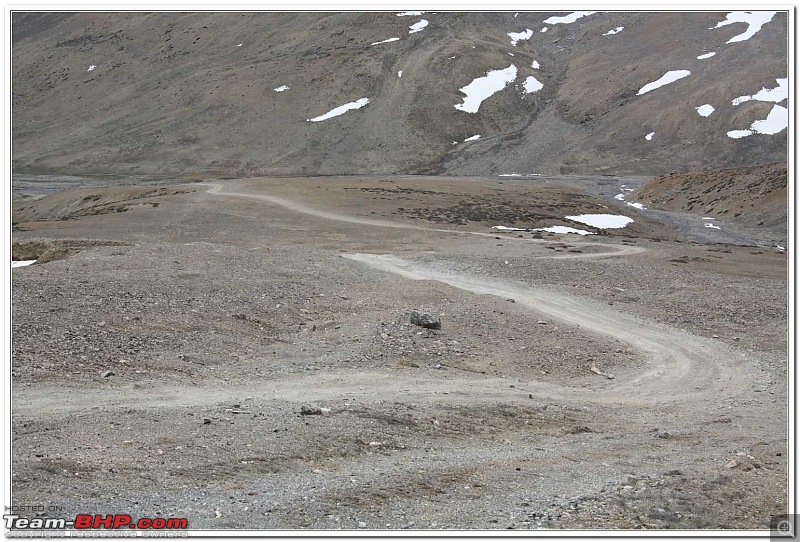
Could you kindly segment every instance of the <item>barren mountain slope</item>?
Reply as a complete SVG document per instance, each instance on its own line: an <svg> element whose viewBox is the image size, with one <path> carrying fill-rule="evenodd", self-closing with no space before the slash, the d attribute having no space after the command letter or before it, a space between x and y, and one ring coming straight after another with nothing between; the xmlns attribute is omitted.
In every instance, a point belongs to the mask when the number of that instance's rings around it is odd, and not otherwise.
<svg viewBox="0 0 800 542"><path fill-rule="evenodd" d="M739 21L715 29L727 13L594 13L572 20L554 13L428 13L404 17L393 13L16 13L12 18L13 161L16 172L237 175L376 173L496 174L610 171L655 174L698 167L731 167L786 160L786 130L734 139L727 132L748 129L754 121L766 119L779 102L753 99L733 105L734 99L779 87L778 80L787 77L787 15L780 11L760 27ZM491 70L505 70L507 85L484 100L473 114L454 106L466 103L462 89ZM642 95L637 94L668 71L688 70L692 74ZM309 122L337 107L367 98L368 105L319 122ZM716 109L706 118L694 109L707 104ZM746 32L750 39L727 43ZM509 33L519 33L515 46Z"/></svg>

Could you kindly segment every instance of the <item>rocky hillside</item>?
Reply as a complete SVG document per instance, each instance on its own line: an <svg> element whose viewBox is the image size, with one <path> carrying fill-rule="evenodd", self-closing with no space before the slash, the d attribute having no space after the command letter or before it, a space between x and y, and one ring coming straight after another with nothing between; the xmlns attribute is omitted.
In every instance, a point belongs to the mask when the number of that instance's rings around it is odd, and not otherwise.
<svg viewBox="0 0 800 542"><path fill-rule="evenodd" d="M684 211L700 215L730 220L752 226L779 227L785 228L787 223L787 170L785 162L761 166L696 172L680 174L674 173L653 179L633 192L628 199L641 202L650 207L667 210Z"/></svg>
<svg viewBox="0 0 800 542"><path fill-rule="evenodd" d="M657 174L701 168L744 166L787 161L787 13L625 13L621 12L521 13L14 13L12 18L13 165L15 173L98 173L236 176L283 174L413 173L485 175L582 172Z"/></svg>

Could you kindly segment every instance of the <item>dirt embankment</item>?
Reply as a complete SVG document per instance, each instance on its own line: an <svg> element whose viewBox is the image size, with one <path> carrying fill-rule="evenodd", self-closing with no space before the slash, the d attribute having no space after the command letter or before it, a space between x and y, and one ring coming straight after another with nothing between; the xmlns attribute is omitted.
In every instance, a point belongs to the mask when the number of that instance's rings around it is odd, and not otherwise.
<svg viewBox="0 0 800 542"><path fill-rule="evenodd" d="M766 228L785 228L787 223L787 168L785 163L774 163L752 167L711 170L687 173L675 173L655 178L631 193L631 200L643 202L646 206L671 211L683 211L699 215L729 220L751 226L762 226Z"/></svg>

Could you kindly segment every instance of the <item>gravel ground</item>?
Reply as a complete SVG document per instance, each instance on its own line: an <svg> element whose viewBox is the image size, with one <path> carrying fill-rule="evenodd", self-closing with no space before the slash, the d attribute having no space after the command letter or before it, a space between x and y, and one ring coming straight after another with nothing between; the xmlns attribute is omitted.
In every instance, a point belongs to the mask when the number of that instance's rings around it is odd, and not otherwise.
<svg viewBox="0 0 800 542"><path fill-rule="evenodd" d="M13 504L60 504L66 512L187 517L192 529L454 529L763 529L787 507L786 256L763 249L686 242L656 222L642 221L632 233L585 237L495 233L482 221L445 225L423 218L403 219L390 213L408 202L394 197L422 198L419 208L450 208L467 195L493 202L489 189L513 203L530 184L445 181L425 195L423 179L349 179L229 182L217 194L198 184L195 191L158 196L159 206L137 206L124 213L84 215L75 220L22 224L13 241L92 239L55 260L13 270ZM454 279L489 282L502 291L550 292L575 302L578 325L520 297L472 293ZM642 342L652 333L705 350L686 354L694 387L669 366L673 351L655 352L617 338L641 327ZM395 255L415 266L449 274L455 281L411 280L341 256L358 253ZM406 189L365 205L363 193L346 187L385 187L389 180ZM442 319L440 331L411 325L410 310L429 311ZM554 206L573 191L552 188L540 204ZM586 196L585 210L614 203ZM592 323L600 317L611 333L598 332ZM633 329L613 330L616 322L635 322Z"/></svg>

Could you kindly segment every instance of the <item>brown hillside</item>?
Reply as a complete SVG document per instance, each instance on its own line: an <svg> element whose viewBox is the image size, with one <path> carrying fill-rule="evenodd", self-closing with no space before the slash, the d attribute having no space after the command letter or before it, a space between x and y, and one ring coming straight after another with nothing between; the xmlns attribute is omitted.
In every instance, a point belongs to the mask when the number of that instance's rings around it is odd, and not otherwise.
<svg viewBox="0 0 800 542"><path fill-rule="evenodd" d="M694 214L730 220L753 226L785 227L787 220L787 169L785 164L775 163L760 166L684 173L673 173L653 179L632 193L630 201L639 201L652 208L690 212Z"/></svg>

